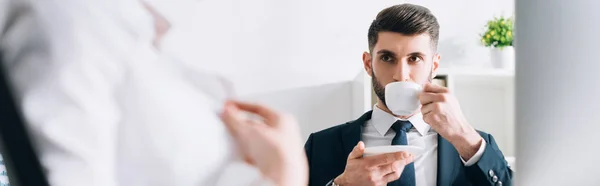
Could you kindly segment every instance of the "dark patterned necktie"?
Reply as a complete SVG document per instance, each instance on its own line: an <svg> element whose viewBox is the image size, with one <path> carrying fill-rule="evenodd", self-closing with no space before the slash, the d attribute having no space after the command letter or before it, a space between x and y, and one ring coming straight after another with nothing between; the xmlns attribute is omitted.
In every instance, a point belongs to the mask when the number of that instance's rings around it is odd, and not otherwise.
<svg viewBox="0 0 600 186"><path fill-rule="evenodd" d="M398 120L392 125L392 129L396 132L396 134L392 141L392 145L408 145L407 132L412 128L412 124L408 121L404 121ZM416 180L414 163L409 163L411 164L406 165L399 179L395 181L388 183L388 186L416 186Z"/></svg>

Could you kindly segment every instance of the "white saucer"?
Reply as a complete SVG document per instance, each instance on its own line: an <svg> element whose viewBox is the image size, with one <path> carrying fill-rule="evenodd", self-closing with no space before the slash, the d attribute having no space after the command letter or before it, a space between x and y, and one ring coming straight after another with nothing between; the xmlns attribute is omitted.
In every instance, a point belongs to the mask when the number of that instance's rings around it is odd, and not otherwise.
<svg viewBox="0 0 600 186"><path fill-rule="evenodd" d="M424 153L424 149L420 147L416 146L400 145L391 145L389 146L381 146L369 147L365 148L364 155L367 156L371 156L380 154L398 152L402 151L407 152L413 155L415 158L418 157Z"/></svg>

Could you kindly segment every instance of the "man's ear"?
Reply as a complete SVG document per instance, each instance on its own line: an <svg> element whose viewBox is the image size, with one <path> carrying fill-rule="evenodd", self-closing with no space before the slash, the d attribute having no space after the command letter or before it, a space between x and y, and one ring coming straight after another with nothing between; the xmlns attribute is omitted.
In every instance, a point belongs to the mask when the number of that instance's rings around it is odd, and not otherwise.
<svg viewBox="0 0 600 186"><path fill-rule="evenodd" d="M363 64L365 70L369 76L373 77L372 71L373 73L373 67L371 54L367 51L365 51L362 56Z"/></svg>
<svg viewBox="0 0 600 186"><path fill-rule="evenodd" d="M439 63L441 59L441 55L438 53L436 53L433 58L432 71L432 78L435 78L437 75L439 67Z"/></svg>

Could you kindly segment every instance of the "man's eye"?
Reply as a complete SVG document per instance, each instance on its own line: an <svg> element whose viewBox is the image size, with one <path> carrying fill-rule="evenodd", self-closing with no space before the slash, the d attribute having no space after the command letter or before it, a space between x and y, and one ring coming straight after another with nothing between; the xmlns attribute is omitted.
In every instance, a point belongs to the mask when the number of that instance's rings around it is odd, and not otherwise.
<svg viewBox="0 0 600 186"><path fill-rule="evenodd" d="M385 55L381 57L381 60L385 62L389 62L393 61L393 58L389 56Z"/></svg>
<svg viewBox="0 0 600 186"><path fill-rule="evenodd" d="M421 60L422 59L418 56L411 56L410 58L409 56L409 61L412 62L420 62Z"/></svg>

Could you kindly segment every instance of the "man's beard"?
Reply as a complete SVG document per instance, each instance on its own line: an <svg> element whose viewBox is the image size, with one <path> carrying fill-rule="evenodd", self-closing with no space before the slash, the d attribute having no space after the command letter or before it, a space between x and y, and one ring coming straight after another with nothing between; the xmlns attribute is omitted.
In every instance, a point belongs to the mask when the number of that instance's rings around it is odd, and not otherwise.
<svg viewBox="0 0 600 186"><path fill-rule="evenodd" d="M387 107L387 105L385 101L385 87L381 85L381 84L376 77L374 72L372 69L372 86L374 91L376 95L384 106Z"/></svg>
<svg viewBox="0 0 600 186"><path fill-rule="evenodd" d="M380 83L375 75L373 68L371 68L372 72L372 86L374 91L376 95L385 107L387 107L387 105L385 101L385 87ZM433 66L432 69L430 71L428 79L428 82L431 83L434 77L433 76Z"/></svg>

